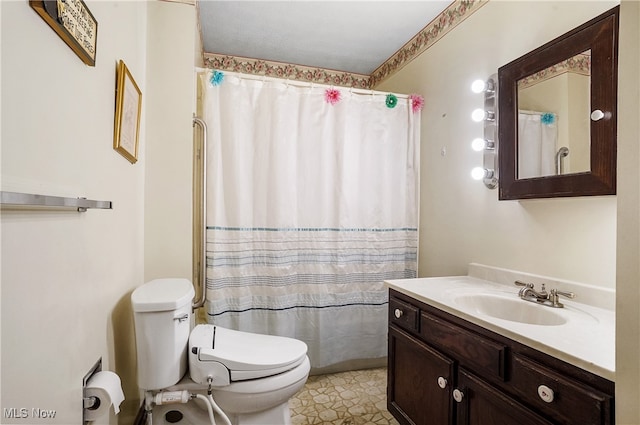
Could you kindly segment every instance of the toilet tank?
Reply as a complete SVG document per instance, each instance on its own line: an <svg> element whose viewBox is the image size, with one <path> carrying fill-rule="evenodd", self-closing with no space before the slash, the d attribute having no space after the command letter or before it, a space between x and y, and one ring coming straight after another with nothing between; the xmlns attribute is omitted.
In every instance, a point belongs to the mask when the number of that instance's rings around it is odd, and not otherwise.
<svg viewBox="0 0 640 425"><path fill-rule="evenodd" d="M187 367L187 353L189 336L192 325L191 315L192 309L191 305L195 292L190 281L186 279L172 278L151 280L134 290L131 296L134 319L138 369L138 385L141 390L159 390L176 384L185 374Z"/></svg>

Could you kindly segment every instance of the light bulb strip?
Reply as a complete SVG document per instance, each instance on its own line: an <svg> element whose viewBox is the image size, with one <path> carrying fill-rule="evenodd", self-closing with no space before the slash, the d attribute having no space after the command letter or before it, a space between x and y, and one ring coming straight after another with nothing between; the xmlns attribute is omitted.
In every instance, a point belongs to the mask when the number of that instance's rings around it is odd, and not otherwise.
<svg viewBox="0 0 640 425"><path fill-rule="evenodd" d="M482 180L487 188L492 189L496 188L498 184L498 154L497 150L498 146L497 142L498 130L498 97L497 74L493 74L487 81L476 80L472 85L472 90L477 93L484 93L484 108L474 110L472 114L472 119L476 122L483 122L483 138L477 138L472 141L472 149L483 152L483 167L477 167L472 170L472 177L478 180Z"/></svg>

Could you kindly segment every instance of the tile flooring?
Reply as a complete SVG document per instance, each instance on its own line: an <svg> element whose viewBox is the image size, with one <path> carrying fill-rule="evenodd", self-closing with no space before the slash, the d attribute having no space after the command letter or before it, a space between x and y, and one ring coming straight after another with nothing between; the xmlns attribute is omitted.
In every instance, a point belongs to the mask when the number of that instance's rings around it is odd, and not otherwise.
<svg viewBox="0 0 640 425"><path fill-rule="evenodd" d="M310 376L304 388L289 401L293 425L329 424L334 425L362 425L366 424L383 425L399 425L386 408L386 368L343 372L325 375Z"/></svg>

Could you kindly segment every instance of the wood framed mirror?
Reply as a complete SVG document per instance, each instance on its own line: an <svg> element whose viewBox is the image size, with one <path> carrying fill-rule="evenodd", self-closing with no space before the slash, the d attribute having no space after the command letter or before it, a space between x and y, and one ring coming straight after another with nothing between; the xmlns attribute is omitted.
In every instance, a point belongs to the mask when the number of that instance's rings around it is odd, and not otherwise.
<svg viewBox="0 0 640 425"><path fill-rule="evenodd" d="M499 95L499 200L599 195L612 195L616 193L617 127L617 69L619 5L584 24L500 68L498 72Z"/></svg>

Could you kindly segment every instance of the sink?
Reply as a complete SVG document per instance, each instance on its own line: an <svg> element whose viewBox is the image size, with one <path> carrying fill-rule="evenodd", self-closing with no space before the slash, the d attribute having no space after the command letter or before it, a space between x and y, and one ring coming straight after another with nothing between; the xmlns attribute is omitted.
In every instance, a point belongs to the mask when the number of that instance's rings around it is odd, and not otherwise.
<svg viewBox="0 0 640 425"><path fill-rule="evenodd" d="M556 312L550 307L539 305L517 298L513 298L500 295L488 294L468 294L455 297L453 301L460 307L469 312L485 315L504 320L534 325L551 326L563 325L567 322L566 318Z"/></svg>

